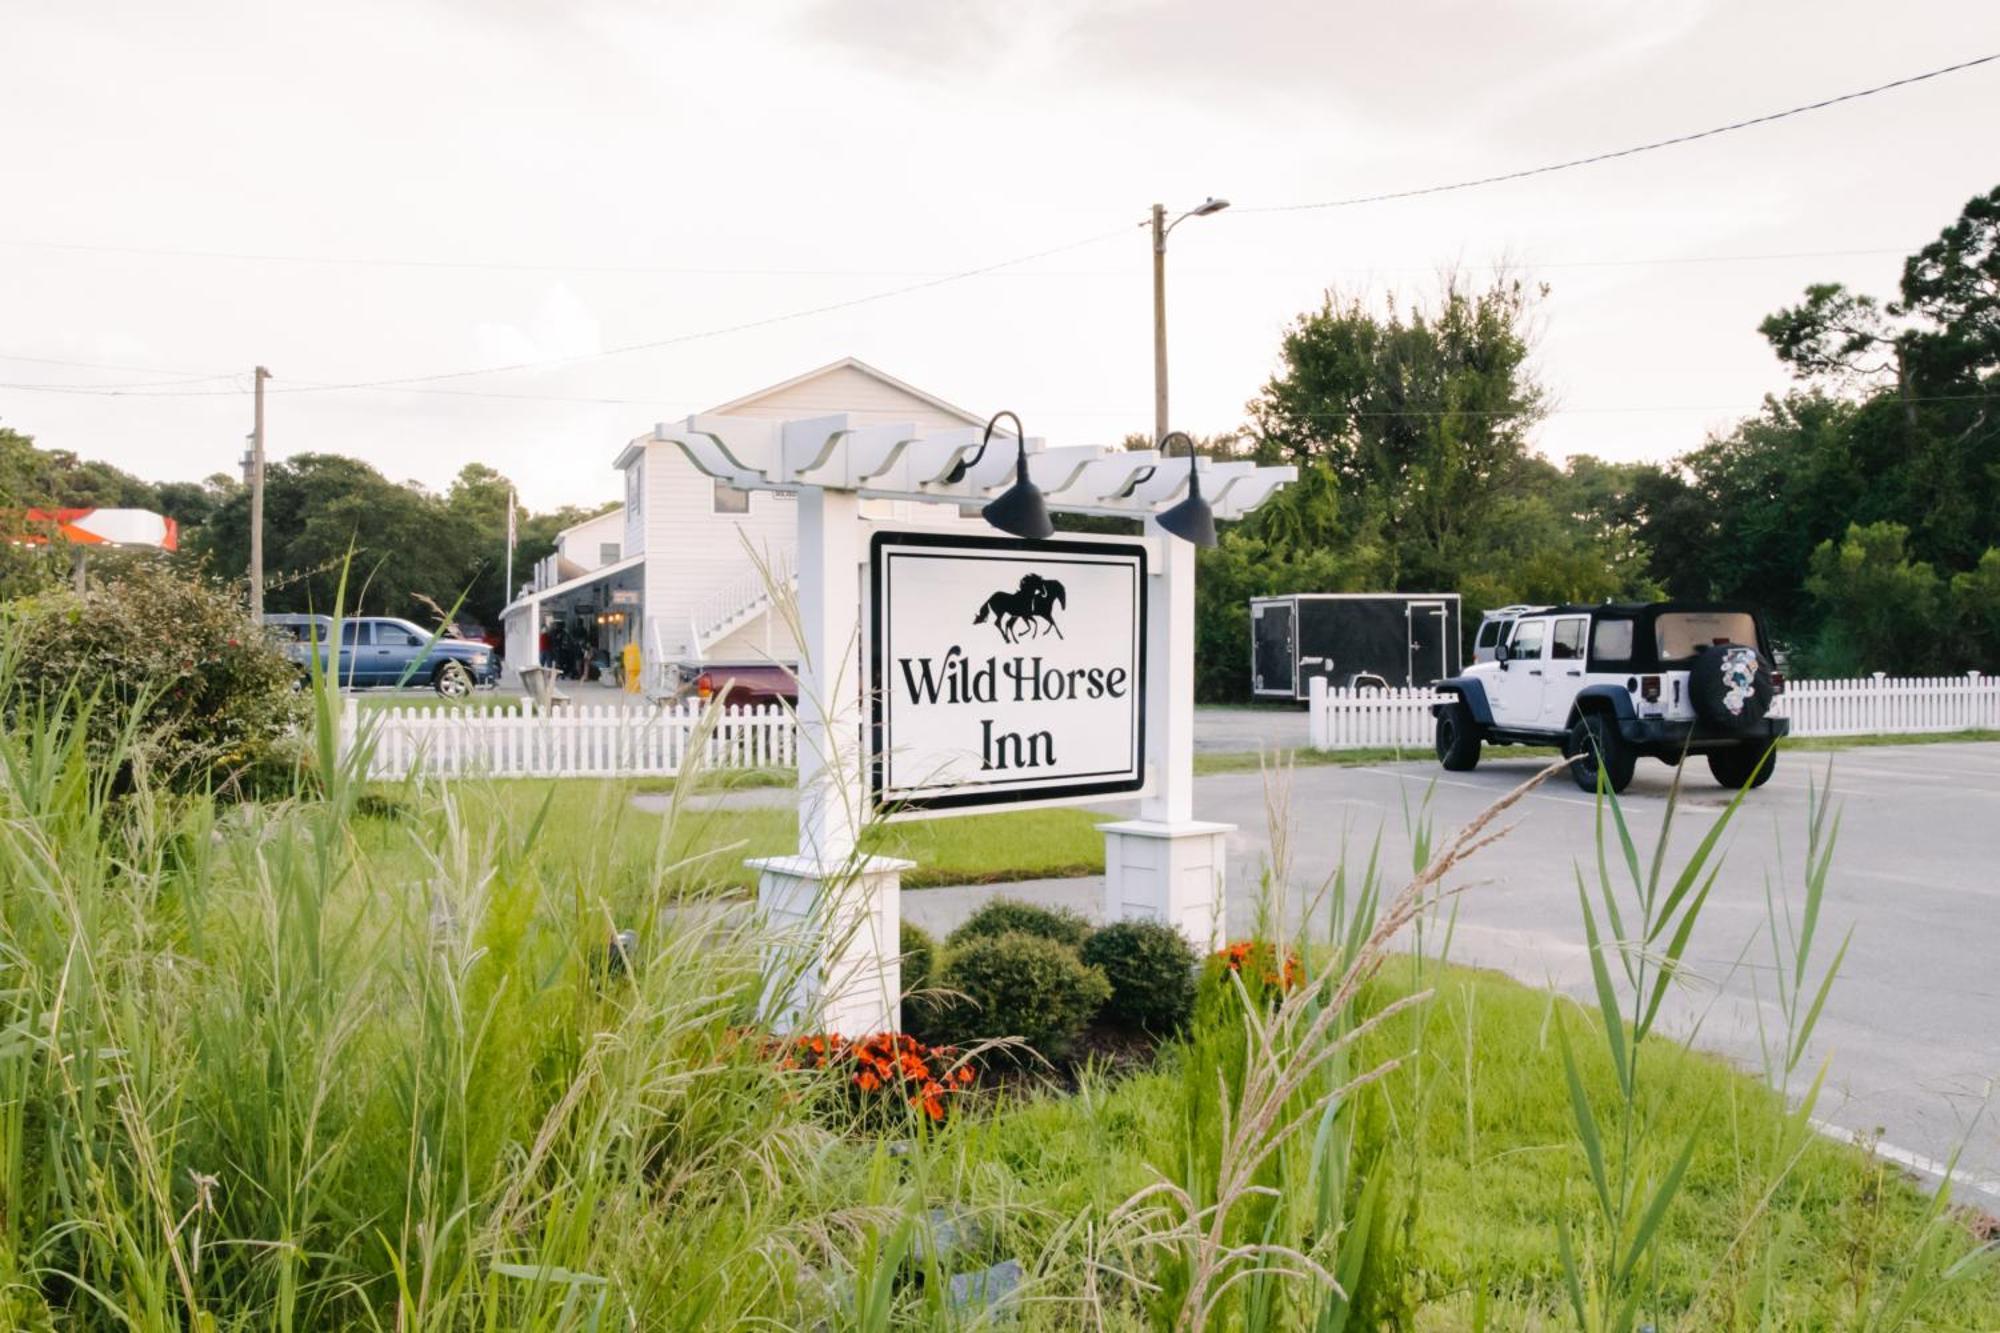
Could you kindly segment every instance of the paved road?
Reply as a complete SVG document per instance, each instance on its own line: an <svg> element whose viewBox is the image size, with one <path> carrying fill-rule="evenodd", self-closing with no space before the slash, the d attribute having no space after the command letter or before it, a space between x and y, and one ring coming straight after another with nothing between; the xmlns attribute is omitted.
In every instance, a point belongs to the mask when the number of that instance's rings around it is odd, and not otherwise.
<svg viewBox="0 0 2000 1333"><path fill-rule="evenodd" d="M1880 1134L1886 1153L1941 1162L1963 1141L1962 1173L2000 1210L2000 1106L1973 1127L2000 1069L2000 744L1941 744L1788 755L1772 782L1753 796L1723 837L1724 865L1688 954L1701 983L1673 1001L1669 1020L1681 1032L1700 1016L1699 1045L1754 1066L1759 1005L1772 1014L1765 884L1801 899L1809 782L1830 783L1842 820L1822 925L1822 962L1851 925L1854 939L1807 1062L1833 1056L1822 1118L1853 1133ZM1591 992L1572 865L1594 872L1594 812L1590 799L1566 783L1541 788L1515 809L1515 831L1467 866L1454 958L1585 997ZM1538 767L1536 761L1490 759L1470 774L1445 774L1429 763L1295 770L1289 797L1294 887L1317 888L1342 859L1358 874L1379 831L1386 866L1407 876L1411 855L1405 811L1426 801L1439 834L1457 828ZM1247 926L1268 841L1263 778L1249 772L1198 779L1197 815L1235 823L1230 865L1232 929ZM1722 812L1728 797L1696 766L1674 822L1667 865L1676 869ZM1625 797L1626 816L1643 850L1660 831L1672 769L1647 760ZM992 891L938 890L905 896L912 919L941 926ZM1070 881L1001 889L1095 909L1099 881Z"/></svg>
<svg viewBox="0 0 2000 1333"><path fill-rule="evenodd" d="M1302 706L1256 705L1252 706L1209 706L1196 708L1195 748L1199 752L1237 753L1300 749L1308 744L1308 722L1306 710Z"/></svg>

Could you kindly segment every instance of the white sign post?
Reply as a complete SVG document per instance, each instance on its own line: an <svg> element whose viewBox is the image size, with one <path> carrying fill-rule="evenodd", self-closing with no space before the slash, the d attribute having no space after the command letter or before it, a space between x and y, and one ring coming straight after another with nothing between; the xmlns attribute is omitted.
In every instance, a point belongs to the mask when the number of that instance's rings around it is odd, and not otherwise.
<svg viewBox="0 0 2000 1333"><path fill-rule="evenodd" d="M1149 517L1146 527L1162 553L1149 584L1146 620L1147 657L1165 667L1155 672L1146 715L1146 741L1157 778L1141 803L1139 819L1099 826L1106 839L1106 876L1103 912L1106 920L1146 919L1173 923L1199 950L1217 947L1223 929L1226 837L1235 827L1193 818L1194 548L1167 535Z"/></svg>
<svg viewBox="0 0 2000 1333"><path fill-rule="evenodd" d="M1189 474L1149 450L1045 449L1033 438L993 450L988 432L859 424L842 414L786 423L703 415L655 428L650 440L675 443L704 474L742 489L785 490L798 495L799 729L799 852L757 861L760 907L773 932L766 1017L779 1032L813 1024L853 1037L899 1028L899 876L912 863L862 854L857 843L865 809L890 819L1139 797L1140 819L1107 825L1106 918L1171 921L1200 947L1214 942L1223 916L1223 841L1231 826L1195 821L1192 809L1194 549L1154 521L1189 492ZM975 530L878 531L864 553L864 498L942 505L957 513L992 500L1012 480L1008 495L1039 492L1048 510L1145 520L1145 539L996 539ZM1215 518L1241 518L1296 475L1293 468L1192 460ZM865 668L861 611L870 607Z"/></svg>

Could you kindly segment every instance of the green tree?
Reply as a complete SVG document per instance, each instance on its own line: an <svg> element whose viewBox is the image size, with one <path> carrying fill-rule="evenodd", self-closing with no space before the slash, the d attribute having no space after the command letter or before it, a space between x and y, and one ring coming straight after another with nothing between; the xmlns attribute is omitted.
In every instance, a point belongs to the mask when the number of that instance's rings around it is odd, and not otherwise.
<svg viewBox="0 0 2000 1333"><path fill-rule="evenodd" d="M1482 551L1485 506L1499 496L1518 492L1526 482L1528 430L1545 411L1545 394L1530 373L1528 321L1540 290L1504 280L1482 291L1469 290L1457 277L1447 277L1435 302L1400 309L1392 296L1379 316L1354 299L1328 293L1319 308L1300 317L1282 337L1279 371L1248 406L1262 457L1323 465L1330 471L1350 521L1371 521L1385 536L1394 587L1411 589L1449 586Z"/></svg>
<svg viewBox="0 0 2000 1333"><path fill-rule="evenodd" d="M1950 595L1954 617L1960 627L1962 650L1957 665L2000 675L2000 548L1988 549L1974 568L1954 575L1951 581Z"/></svg>
<svg viewBox="0 0 2000 1333"><path fill-rule="evenodd" d="M1948 651L1941 632L1940 605L1943 585L1931 564L1910 559L1906 547L1908 530L1897 523L1879 522L1865 525L1850 524L1842 540L1822 542L1812 553L1807 588L1823 615L1807 661L1816 676L1855 676L1877 671L1893 674L1913 674L1938 670Z"/></svg>
<svg viewBox="0 0 2000 1333"><path fill-rule="evenodd" d="M346 610L434 619L414 592L451 606L464 586L467 562L460 529L443 521L439 499L415 487L393 483L362 461L326 454L303 454L268 464L265 473L265 606L272 611L332 610L343 568L351 556ZM236 493L220 504L198 532L197 547L219 570L244 570L248 559L249 506L247 493Z"/></svg>

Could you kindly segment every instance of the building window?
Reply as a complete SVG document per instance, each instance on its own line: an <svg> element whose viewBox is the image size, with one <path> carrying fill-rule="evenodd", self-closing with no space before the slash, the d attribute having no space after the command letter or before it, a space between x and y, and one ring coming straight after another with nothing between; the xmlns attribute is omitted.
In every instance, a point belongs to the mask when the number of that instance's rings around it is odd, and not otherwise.
<svg viewBox="0 0 2000 1333"><path fill-rule="evenodd" d="M749 512L749 491L732 486L718 479L713 482L713 513L718 514L745 514Z"/></svg>
<svg viewBox="0 0 2000 1333"><path fill-rule="evenodd" d="M617 542L601 542L599 546L599 565L606 565L615 563L621 559L621 544Z"/></svg>

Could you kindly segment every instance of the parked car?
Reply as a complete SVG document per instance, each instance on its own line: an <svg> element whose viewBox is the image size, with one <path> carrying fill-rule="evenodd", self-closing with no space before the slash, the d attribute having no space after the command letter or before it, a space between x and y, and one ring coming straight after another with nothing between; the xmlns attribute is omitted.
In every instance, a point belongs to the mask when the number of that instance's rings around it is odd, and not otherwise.
<svg viewBox="0 0 2000 1333"><path fill-rule="evenodd" d="M796 707L798 697L798 681L791 669L768 662L754 663L708 663L678 667L680 682L674 694L678 698L693 698L704 704L719 696L726 706L781 703Z"/></svg>
<svg viewBox="0 0 2000 1333"><path fill-rule="evenodd" d="M1677 765L1686 754L1701 754L1718 783L1733 788L1768 782L1776 763L1773 741L1789 732L1788 720L1770 715L1771 703L1784 688L1760 614L1743 606L1669 602L1520 608L1493 646L1493 657L1436 686L1448 699L1435 705L1437 758L1448 771L1474 768L1483 744L1557 745L1576 760L1570 769L1577 786L1594 792L1600 775L1613 792L1625 789L1641 756Z"/></svg>
<svg viewBox="0 0 2000 1333"><path fill-rule="evenodd" d="M442 632L446 637L483 644L497 652L504 651L504 641L498 632L465 617L460 617L445 626Z"/></svg>
<svg viewBox="0 0 2000 1333"><path fill-rule="evenodd" d="M501 669L496 654L484 644L455 638L438 637L411 622L391 617L356 617L339 621L335 678L344 687L428 685L444 697L463 697L476 687L497 686ZM279 614L264 617L268 629L287 643L286 652L306 672L310 659L312 642L319 643L322 668L328 667L328 653L336 634L333 618L322 616Z"/></svg>

